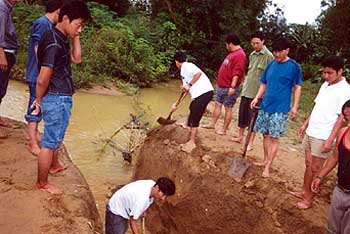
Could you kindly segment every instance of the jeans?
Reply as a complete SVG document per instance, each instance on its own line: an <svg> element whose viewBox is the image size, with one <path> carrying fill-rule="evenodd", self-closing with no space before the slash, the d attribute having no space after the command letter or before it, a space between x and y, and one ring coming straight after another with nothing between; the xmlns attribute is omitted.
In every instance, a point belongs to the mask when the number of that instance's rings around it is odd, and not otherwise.
<svg viewBox="0 0 350 234"><path fill-rule="evenodd" d="M44 122L44 131L42 136L41 145L46 148L51 149L57 149L63 141L66 130L68 126L71 114L72 102L72 96L63 96L55 94L47 93L43 98L41 104L41 110Z"/></svg>

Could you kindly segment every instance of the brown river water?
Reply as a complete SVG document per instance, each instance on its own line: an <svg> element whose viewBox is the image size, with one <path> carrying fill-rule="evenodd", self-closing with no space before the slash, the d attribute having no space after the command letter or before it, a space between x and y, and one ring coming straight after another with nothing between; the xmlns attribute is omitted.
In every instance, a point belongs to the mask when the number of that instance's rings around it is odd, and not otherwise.
<svg viewBox="0 0 350 234"><path fill-rule="evenodd" d="M122 94L116 96L92 94L79 91L73 96L73 107L71 120L65 138L64 142L72 160L84 175L94 195L98 209L102 217L104 217L104 209L110 189L118 185L127 183L131 178L133 170L133 164L129 165L125 163L120 152L109 148L104 153L100 152L104 144L103 140L111 137L115 130L130 120L130 113L137 113L137 109L141 108L147 112L142 120L149 122L150 127L157 126L156 120L159 116L166 117L169 113L171 104L175 102L180 94L180 80L175 80L168 83L159 84L152 88L145 89L141 89L138 95L130 96ZM20 121L24 121L24 115L26 111L28 99L28 91L27 86L23 83L15 81L10 81L9 87L0 109L1 116L12 118ZM122 132L112 139L117 142L120 147L126 146L128 139L126 133ZM177 114L182 114L187 113L189 100L188 96L178 109ZM42 129L42 123L39 128Z"/></svg>

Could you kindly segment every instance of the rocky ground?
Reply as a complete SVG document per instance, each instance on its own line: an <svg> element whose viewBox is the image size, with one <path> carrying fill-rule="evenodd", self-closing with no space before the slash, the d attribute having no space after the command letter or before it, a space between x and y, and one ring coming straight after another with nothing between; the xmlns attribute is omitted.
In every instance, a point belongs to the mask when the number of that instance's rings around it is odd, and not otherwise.
<svg viewBox="0 0 350 234"><path fill-rule="evenodd" d="M190 154L180 151L180 144L188 141L188 131L176 125L160 127L150 132L140 152L136 165L134 179L151 178L155 179L160 176L169 176L175 180L177 187L177 192L175 196L169 198L167 203L154 205L146 218L147 229L153 234L175 234L179 233L198 234L208 233L217 234L249 234L253 233L268 234L316 234L323 233L327 220L327 211L335 180L334 175L330 176L324 184L311 210L299 210L295 206L298 199L290 195L288 191L301 189L304 170L304 159L300 145L295 135L295 130L289 129L286 137L282 139L279 152L273 166L273 170L270 178L261 178L262 168L251 164L243 180L238 182L229 175L229 170L234 158L242 154L242 145L229 141L235 131L233 126L228 136L220 136L215 134L213 130L199 129L198 142L197 148ZM263 156L261 135L257 137L253 151L248 152L247 161L252 162L261 160ZM209 122L209 118L205 117L201 123Z"/></svg>
<svg viewBox="0 0 350 234"><path fill-rule="evenodd" d="M91 192L85 180L80 172L71 162L64 147L60 147L59 157L61 162L69 167L66 170L53 176L49 176L49 180L56 184L65 191L63 195L53 195L39 190L34 187L37 174L37 159L29 153L26 147L25 130L25 125L21 123L8 120L12 124L9 128L0 127L1 136L0 143L0 234L7 234L19 233L24 234L76 234L80 233L89 234L95 234L102 233L102 224Z"/></svg>

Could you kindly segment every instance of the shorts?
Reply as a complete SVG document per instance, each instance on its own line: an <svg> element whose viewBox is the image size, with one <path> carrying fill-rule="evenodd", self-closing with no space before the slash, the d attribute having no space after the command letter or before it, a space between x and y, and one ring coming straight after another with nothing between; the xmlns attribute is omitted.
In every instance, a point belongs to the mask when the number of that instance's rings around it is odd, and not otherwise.
<svg viewBox="0 0 350 234"><path fill-rule="evenodd" d="M302 142L302 146L305 151L307 151L311 152L311 155L319 158L326 159L331 155L335 146L333 143L332 148L329 152L323 153L322 151L322 147L325 141L326 140L319 139L309 136L306 133L305 135Z"/></svg>
<svg viewBox="0 0 350 234"><path fill-rule="evenodd" d="M41 146L50 149L57 149L63 141L66 130L68 126L71 114L72 102L72 96L63 96L55 94L47 93L43 98L41 104L41 110L44 122L44 130L41 141Z"/></svg>
<svg viewBox="0 0 350 234"><path fill-rule="evenodd" d="M31 115L31 106L35 100L36 98L36 83L32 82L27 82L29 90L29 100L27 110L27 112L25 116L25 120L28 122L34 122L39 123L42 119L42 115L41 111L38 115Z"/></svg>
<svg viewBox="0 0 350 234"><path fill-rule="evenodd" d="M203 94L194 99L191 103L189 109L190 109L190 113L188 118L188 122L187 123L189 127L191 127L195 128L199 126L199 123L205 111L208 104L212 99L213 95L213 91L209 91L209 92Z"/></svg>
<svg viewBox="0 0 350 234"><path fill-rule="evenodd" d="M128 228L128 220L119 215L117 215L111 212L109 208L108 203L106 207L105 218L105 234L125 234Z"/></svg>
<svg viewBox="0 0 350 234"><path fill-rule="evenodd" d="M254 98L249 98L242 96L241 99L239 108L238 123L238 127L241 128L245 128L249 126L249 123L252 116L253 111L250 107L250 104L253 99Z"/></svg>
<svg viewBox="0 0 350 234"><path fill-rule="evenodd" d="M229 88L223 88L217 87L216 94L216 102L223 104L225 107L232 108L236 102L237 99L239 95L240 89L240 88L238 85L235 89L235 93L233 95L229 96L228 94Z"/></svg>
<svg viewBox="0 0 350 234"><path fill-rule="evenodd" d="M268 135L274 138L284 137L285 133L286 127L286 122L288 117L288 113L277 112L271 113L266 112L262 110L260 110L258 114L257 119L254 126L254 130L252 131L260 133L264 135Z"/></svg>

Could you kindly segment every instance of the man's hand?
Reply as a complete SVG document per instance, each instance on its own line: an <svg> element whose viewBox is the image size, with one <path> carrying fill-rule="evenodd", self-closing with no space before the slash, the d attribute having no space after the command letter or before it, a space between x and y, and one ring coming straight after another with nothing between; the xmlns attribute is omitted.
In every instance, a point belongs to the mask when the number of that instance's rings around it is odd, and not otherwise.
<svg viewBox="0 0 350 234"><path fill-rule="evenodd" d="M6 72L8 69L8 64L5 53L1 53L0 56L0 68L2 72Z"/></svg>
<svg viewBox="0 0 350 234"><path fill-rule="evenodd" d="M317 193L319 192L319 188L321 183L321 179L320 178L316 178L312 181L311 188L312 192Z"/></svg>
<svg viewBox="0 0 350 234"><path fill-rule="evenodd" d="M182 85L181 89L187 92L188 92L190 88L189 84L185 84L183 85Z"/></svg>
<svg viewBox="0 0 350 234"><path fill-rule="evenodd" d="M301 136L299 137L303 138L307 127L304 123L299 129L298 132L298 136Z"/></svg>
<svg viewBox="0 0 350 234"><path fill-rule="evenodd" d="M291 112L290 110L289 116L291 120L294 120L297 115L298 111L298 108L296 107L292 107Z"/></svg>
<svg viewBox="0 0 350 234"><path fill-rule="evenodd" d="M259 101L258 98L254 98L251 102L250 107L251 109L258 108L257 104L258 104Z"/></svg>
<svg viewBox="0 0 350 234"><path fill-rule="evenodd" d="M38 103L36 99L32 104L31 107L31 111L32 109L31 115L39 115L41 111L41 107L39 103Z"/></svg>
<svg viewBox="0 0 350 234"><path fill-rule="evenodd" d="M330 151L332 148L332 146L333 142L332 142L327 139L324 143L322 147L322 153L326 153Z"/></svg>
<svg viewBox="0 0 350 234"><path fill-rule="evenodd" d="M173 113L175 111L176 111L178 107L177 104L178 103L173 103L171 108Z"/></svg>
<svg viewBox="0 0 350 234"><path fill-rule="evenodd" d="M235 89L231 87L230 87L228 91L228 96L230 96L234 95L235 91Z"/></svg>

